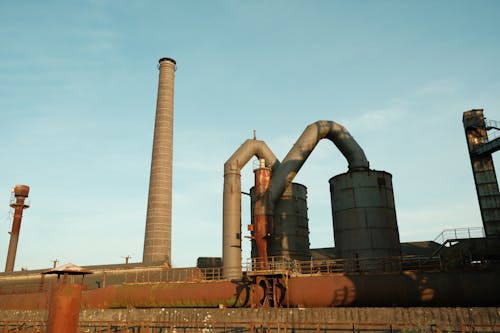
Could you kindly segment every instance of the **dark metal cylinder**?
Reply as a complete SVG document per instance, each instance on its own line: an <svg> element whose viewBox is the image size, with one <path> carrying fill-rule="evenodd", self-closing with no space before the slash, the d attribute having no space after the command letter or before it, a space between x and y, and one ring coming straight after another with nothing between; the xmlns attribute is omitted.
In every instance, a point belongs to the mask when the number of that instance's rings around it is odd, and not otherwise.
<svg viewBox="0 0 500 333"><path fill-rule="evenodd" d="M163 261L171 264L171 238L172 182L173 136L174 78L176 62L170 58L162 58L159 62L159 80L155 126L150 178L147 214L144 247L143 258L143 262L154 262Z"/></svg>
<svg viewBox="0 0 500 333"><path fill-rule="evenodd" d="M332 206L333 223L336 255L341 258L351 260L353 264L361 270L380 269L380 267L372 267L373 262L364 259L400 256L400 246L392 186L392 175L383 171L368 170L364 171L349 172L338 175L330 179L330 186Z"/></svg>
<svg viewBox="0 0 500 333"><path fill-rule="evenodd" d="M307 208L307 189L303 184L293 183L285 189L283 194L274 207L274 212L271 225L267 227L269 231L268 250L268 256L285 257L298 260L310 260L309 241L309 234ZM253 187L250 192L252 199L252 213L256 210L253 208L256 203L255 189ZM252 249L252 257L256 257L256 250L254 246ZM255 224L256 220L253 214L252 215L252 224Z"/></svg>

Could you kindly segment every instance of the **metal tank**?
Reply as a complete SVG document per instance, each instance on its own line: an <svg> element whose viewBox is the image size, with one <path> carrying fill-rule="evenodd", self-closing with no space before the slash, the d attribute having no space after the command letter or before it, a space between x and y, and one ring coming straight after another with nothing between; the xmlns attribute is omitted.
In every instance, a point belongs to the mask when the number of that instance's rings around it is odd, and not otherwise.
<svg viewBox="0 0 500 333"><path fill-rule="evenodd" d="M329 180L330 186L336 256L347 260L346 264L354 265L361 270L381 269L390 270L392 266L397 266L393 259L377 259L381 258L396 257L401 254L399 235L396 217L392 184L392 175L383 171L368 170L349 172L338 175Z"/></svg>
<svg viewBox="0 0 500 333"><path fill-rule="evenodd" d="M309 241L309 234L307 208L307 190L306 186L297 183L293 183L286 187L281 197L275 205L274 212L273 225L270 232L268 247L269 256L280 256L298 260L310 260ZM255 190L253 186L250 191L252 204L252 226L254 221ZM255 242L252 242L252 257L257 257L257 250L255 246Z"/></svg>

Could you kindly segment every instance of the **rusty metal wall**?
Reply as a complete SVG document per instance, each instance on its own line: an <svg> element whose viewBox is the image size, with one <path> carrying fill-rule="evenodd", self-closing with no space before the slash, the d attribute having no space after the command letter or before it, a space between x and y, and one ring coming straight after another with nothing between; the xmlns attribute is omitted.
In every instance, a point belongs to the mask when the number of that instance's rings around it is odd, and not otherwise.
<svg viewBox="0 0 500 333"><path fill-rule="evenodd" d="M82 285L78 283L66 283L59 280L52 290L50 298L47 325L47 333L74 333L78 332L78 327L82 290Z"/></svg>
<svg viewBox="0 0 500 333"><path fill-rule="evenodd" d="M338 175L330 179L330 187L332 206L333 225L336 253L338 257L346 259L359 259L379 257L394 257L400 255L400 243L394 203L391 174L383 171L370 170L350 172ZM363 270L370 270L370 267L358 267Z"/></svg>
<svg viewBox="0 0 500 333"><path fill-rule="evenodd" d="M175 60L168 58L163 58L159 60L159 81L155 125L150 178L147 213L143 257L143 262L152 262L163 261L171 264L171 236L172 180L173 136L174 79L174 75L176 63Z"/></svg>

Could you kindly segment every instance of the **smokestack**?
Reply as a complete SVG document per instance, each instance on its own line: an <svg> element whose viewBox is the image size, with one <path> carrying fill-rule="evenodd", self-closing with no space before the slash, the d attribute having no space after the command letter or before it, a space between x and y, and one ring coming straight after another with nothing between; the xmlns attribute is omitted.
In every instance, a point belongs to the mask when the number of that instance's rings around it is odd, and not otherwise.
<svg viewBox="0 0 500 333"><path fill-rule="evenodd" d="M145 236L143 256L143 262L156 262L160 261L167 262L170 266L171 260L171 218L172 196L172 162L173 140L173 104L174 82L174 74L176 66L176 60L169 58L163 58L159 60L159 79L154 136L151 168Z"/></svg>
<svg viewBox="0 0 500 333"><path fill-rule="evenodd" d="M13 272L17 250L17 246L18 242L23 211L24 209L30 207L25 201L26 197L28 197L30 188L26 185L16 185L13 189L15 200L12 201L10 205L14 210L14 214L10 240L5 268L5 272Z"/></svg>

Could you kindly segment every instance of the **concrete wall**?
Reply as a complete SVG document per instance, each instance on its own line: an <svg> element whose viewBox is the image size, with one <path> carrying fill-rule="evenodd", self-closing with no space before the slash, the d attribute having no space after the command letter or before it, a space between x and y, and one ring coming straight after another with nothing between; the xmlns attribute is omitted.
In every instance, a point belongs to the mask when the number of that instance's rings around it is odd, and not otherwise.
<svg viewBox="0 0 500 333"><path fill-rule="evenodd" d="M476 308L396 308L338 308L276 309L130 309L83 310L80 315L80 322L88 321L107 322L152 322L191 323L222 323L226 322L239 323L256 323L260 324L273 323L330 323L346 323L361 324L365 323L396 324L409 324L427 328L434 324L443 327L457 327L461 325L500 325L500 307ZM0 321L45 321L47 317L47 311L0 311Z"/></svg>

